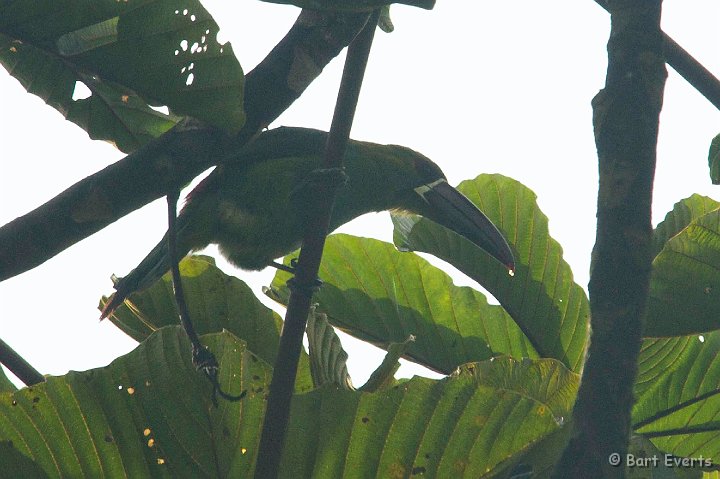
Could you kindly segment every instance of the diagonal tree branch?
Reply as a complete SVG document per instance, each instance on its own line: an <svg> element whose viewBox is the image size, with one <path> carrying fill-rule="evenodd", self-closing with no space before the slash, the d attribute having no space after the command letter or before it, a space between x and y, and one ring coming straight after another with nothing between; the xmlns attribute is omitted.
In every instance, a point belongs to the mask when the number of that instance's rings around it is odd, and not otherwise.
<svg viewBox="0 0 720 479"><path fill-rule="evenodd" d="M718 109L720 110L720 80L716 77L669 36L663 32L665 61L691 85Z"/></svg>
<svg viewBox="0 0 720 479"><path fill-rule="evenodd" d="M663 56L663 37L660 28L661 0L609 0L608 4L611 15L611 32L608 44L608 67L605 87L593 100L593 120L599 167L599 185L597 215L597 232L589 284L592 336L577 401L573 411L574 429L572 438L555 470L555 477L625 478L624 464L613 461L613 457L625 458L628 447L634 384L641 339L642 321L648 294L652 255L651 208L659 117L667 73Z"/></svg>
<svg viewBox="0 0 720 479"><path fill-rule="evenodd" d="M40 207L0 228L0 281L34 268L70 246L91 235L125 215L185 184L204 170L228 158L288 107L321 72L324 67L355 37L367 20L369 13L341 14L303 10L288 34L246 78L245 95L246 124L235 138L229 138L221 131L191 119L185 120L167 133L116 163L80 181Z"/></svg>
<svg viewBox="0 0 720 479"><path fill-rule="evenodd" d="M6 343L0 338L0 364L2 364L27 386L31 386L45 381L45 377L32 366L28 362Z"/></svg>
<svg viewBox="0 0 720 479"><path fill-rule="evenodd" d="M720 109L720 81L708 70L699 62L668 35L662 31L664 46L663 50L666 62L692 86L718 109ZM609 9L607 0L595 0L595 2L608 11Z"/></svg>

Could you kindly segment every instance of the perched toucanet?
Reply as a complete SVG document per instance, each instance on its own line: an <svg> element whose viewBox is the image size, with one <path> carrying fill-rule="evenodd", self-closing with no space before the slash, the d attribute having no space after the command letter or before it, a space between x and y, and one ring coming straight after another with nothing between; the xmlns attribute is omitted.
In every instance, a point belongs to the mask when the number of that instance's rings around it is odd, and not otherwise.
<svg viewBox="0 0 720 479"><path fill-rule="evenodd" d="M322 181L322 160L327 132L301 128L277 128L263 133L229 160L221 164L190 193L177 220L177 252L182 255L201 249L212 243L218 244L220 252L235 266L248 270L261 270L300 246L312 208L308 204L315 200L327 201L314 195L313 181ZM464 236L510 269L514 269L513 255L504 237L484 214L462 194L448 184L442 170L426 157L408 148L394 145L381 145L350 140L344 158L347 183L338 189L330 224L331 231L365 213L386 210L401 210L421 215ZM102 318L106 317L132 293L150 286L171 268L166 235L134 270L114 284L116 291L102 311Z"/></svg>

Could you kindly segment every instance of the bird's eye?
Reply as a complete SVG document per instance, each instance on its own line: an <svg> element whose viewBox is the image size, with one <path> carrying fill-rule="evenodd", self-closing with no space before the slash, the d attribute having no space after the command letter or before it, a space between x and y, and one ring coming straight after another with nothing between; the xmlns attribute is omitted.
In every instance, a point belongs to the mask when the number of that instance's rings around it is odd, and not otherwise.
<svg viewBox="0 0 720 479"><path fill-rule="evenodd" d="M413 166L419 177L424 181L428 183L438 179L445 179L445 176L440 168L430 160L422 156L417 156L420 154L417 154L413 159Z"/></svg>

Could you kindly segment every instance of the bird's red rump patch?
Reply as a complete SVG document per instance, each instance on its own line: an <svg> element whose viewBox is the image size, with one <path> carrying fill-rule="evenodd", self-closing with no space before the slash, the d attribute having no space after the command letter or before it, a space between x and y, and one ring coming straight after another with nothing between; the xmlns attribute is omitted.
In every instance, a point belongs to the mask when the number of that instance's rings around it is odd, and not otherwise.
<svg viewBox="0 0 720 479"><path fill-rule="evenodd" d="M213 189L217 189L218 185L217 184L219 177L219 175L211 173L198 184L187 196L185 200L185 205L186 205L193 201L196 197L201 196L207 192L211 191Z"/></svg>

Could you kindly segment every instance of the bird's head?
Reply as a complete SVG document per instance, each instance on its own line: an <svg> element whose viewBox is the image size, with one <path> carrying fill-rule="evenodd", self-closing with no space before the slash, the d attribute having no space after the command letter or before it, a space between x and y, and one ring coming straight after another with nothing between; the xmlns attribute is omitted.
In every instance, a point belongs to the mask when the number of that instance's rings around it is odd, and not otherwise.
<svg viewBox="0 0 720 479"><path fill-rule="evenodd" d="M362 156L373 164L370 182L376 183L374 189L378 198L384 198L384 204L376 209L392 209L418 214L463 236L488 253L510 270L514 271L514 257L506 240L496 227L469 199L456 189L449 185L440 167L426 157L405 147L390 145L389 150L392 154L376 158L374 154L366 150ZM352 161L347 161L349 181L353 183Z"/></svg>

